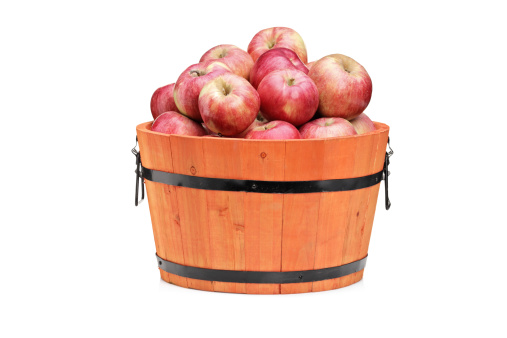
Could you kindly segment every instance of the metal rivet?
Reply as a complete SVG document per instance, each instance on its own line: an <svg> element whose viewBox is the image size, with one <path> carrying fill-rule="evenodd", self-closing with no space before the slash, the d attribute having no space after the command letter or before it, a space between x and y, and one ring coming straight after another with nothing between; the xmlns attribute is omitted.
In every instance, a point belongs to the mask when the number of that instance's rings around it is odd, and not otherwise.
<svg viewBox="0 0 507 338"><path fill-rule="evenodd" d="M261 152L260 156L262 157L260 158L266 158L267 156L268 155L264 152Z"/></svg>
<svg viewBox="0 0 507 338"><path fill-rule="evenodd" d="M258 186L254 183L253 185L252 183L252 189L254 189L254 191L257 187Z"/></svg>
<svg viewBox="0 0 507 338"><path fill-rule="evenodd" d="M197 171L195 167L193 165L190 169L190 172L193 174L191 175L195 175Z"/></svg>
<svg viewBox="0 0 507 338"><path fill-rule="evenodd" d="M158 265L162 265L162 261L157 262L160 264Z"/></svg>
<svg viewBox="0 0 507 338"><path fill-rule="evenodd" d="M303 276L301 275L300 274L298 278L301 280L303 279Z"/></svg>

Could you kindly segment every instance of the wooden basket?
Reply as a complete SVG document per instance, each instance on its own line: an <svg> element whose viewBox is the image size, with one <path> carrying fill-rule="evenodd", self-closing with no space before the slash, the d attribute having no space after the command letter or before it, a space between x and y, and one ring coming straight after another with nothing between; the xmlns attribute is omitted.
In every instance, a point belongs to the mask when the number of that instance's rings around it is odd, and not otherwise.
<svg viewBox="0 0 507 338"><path fill-rule="evenodd" d="M207 178L218 178L241 184L267 181L273 183L291 181L316 181L339 180L369 176L379 181L368 187L354 190L296 193L255 192L255 184L245 191L208 190L205 185L190 188L183 183L164 184L154 179L145 181L161 277L165 281L179 286L210 291L256 294L280 294L330 290L350 285L359 281L363 277L364 260L367 254L377 200L384 161L389 129L387 125L375 122L376 132L356 136L305 140L257 140L169 135L150 131L151 121L136 127L145 179L149 168L157 172L175 173L178 179ZM285 272L289 282L277 283L265 283L271 279L248 279L256 273L237 273L238 283L182 277L189 274L177 272L186 267L195 267L193 276L199 276L199 272L217 271L222 273L242 271L259 271L269 278L269 271L279 278ZM341 277L321 280L308 281L306 271L320 273L349 265L356 267ZM179 275L163 271L166 266L172 266ZM294 281L290 275L296 273L299 279ZM307 183L295 182L301 186Z"/></svg>

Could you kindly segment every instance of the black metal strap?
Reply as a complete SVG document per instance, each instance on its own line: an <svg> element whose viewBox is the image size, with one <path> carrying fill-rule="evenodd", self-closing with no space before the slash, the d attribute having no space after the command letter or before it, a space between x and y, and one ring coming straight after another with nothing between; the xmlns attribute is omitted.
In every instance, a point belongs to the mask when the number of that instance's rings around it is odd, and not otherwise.
<svg viewBox="0 0 507 338"><path fill-rule="evenodd" d="M268 181L246 180L227 179L202 177L171 173L146 168L142 166L142 177L151 181L176 186L207 190L238 191L264 193L294 194L305 193L342 191L355 190L369 187L378 184L382 179L384 170L371 175L355 178L312 181Z"/></svg>
<svg viewBox="0 0 507 338"><path fill-rule="evenodd" d="M165 260L156 255L158 263L160 269L169 273L184 277L195 279L210 281L241 283L272 284L281 284L311 282L337 278L349 275L364 269L366 264L367 256L362 259L344 265L328 268L313 270L278 272L256 271L218 270L186 266Z"/></svg>
<svg viewBox="0 0 507 338"><path fill-rule="evenodd" d="M277 193L284 194L324 192L356 190L369 187L378 184L382 179L385 180L385 204L386 210L389 210L391 205L388 194L388 177L390 173L388 169L389 159L394 153L390 146L390 139L388 139L389 152L386 152L385 160L383 170L377 173L371 175L355 178L314 181L268 181L242 180L202 177L171 173L146 168L142 166L140 152L133 148L132 152L136 157L136 181L135 206L144 200L144 185L142 181L140 182L143 178L155 182L178 186L208 190L239 191L265 193ZM142 194L141 200L139 200L139 185L141 182Z"/></svg>

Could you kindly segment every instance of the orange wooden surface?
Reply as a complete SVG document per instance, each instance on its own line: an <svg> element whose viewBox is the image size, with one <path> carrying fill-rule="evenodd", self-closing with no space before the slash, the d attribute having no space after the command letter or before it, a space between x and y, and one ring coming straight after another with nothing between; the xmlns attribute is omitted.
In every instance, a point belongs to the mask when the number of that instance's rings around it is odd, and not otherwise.
<svg viewBox="0 0 507 338"><path fill-rule="evenodd" d="M283 214L283 195L275 194L246 193L244 210L245 214L245 266L247 271L281 271L281 253ZM284 181L285 142L240 142L242 146L241 151L242 152L241 161L243 168L243 177L249 177L250 179ZM280 294L280 284L253 284L246 284L246 292L252 294Z"/></svg>
<svg viewBox="0 0 507 338"><path fill-rule="evenodd" d="M178 208L178 200L175 193L175 187L170 186L154 182L146 181L146 188L156 247L156 251L162 258L167 259L179 264L186 264L184 259ZM143 165L150 168L160 168L161 171L173 172L170 139L166 135L155 133L142 133L138 133L139 145ZM166 281L184 287L188 287L187 278L174 275L160 270L162 278Z"/></svg>
<svg viewBox="0 0 507 338"><path fill-rule="evenodd" d="M146 181L146 186L157 253L163 258L184 265L216 269L256 271L287 271L317 269L349 263L367 256L380 183L368 188L353 191L300 194L270 194L200 190L167 185ZM334 179L357 177L375 173L382 170L389 127L380 123L375 123L378 130L373 133L357 136L315 140L259 141L255 140L191 137L156 133L149 130L152 123L144 123L137 127L142 161L145 168L196 176L240 179L281 181ZM294 293L329 290L353 284L362 278L363 271L340 278L316 282L289 284L251 284L212 282L179 277L160 270L162 279L180 286L212 291L259 294Z"/></svg>
<svg viewBox="0 0 507 338"><path fill-rule="evenodd" d="M206 191L208 224L210 237L210 261L212 269L231 270L245 270L244 231L244 192ZM198 176L215 177L234 177L241 176L241 163L237 157L223 155L230 154L241 154L238 143L225 141L218 139L213 141L202 142L202 150L204 165L204 169ZM223 292L246 293L246 288L245 284L235 283L213 282L214 290Z"/></svg>

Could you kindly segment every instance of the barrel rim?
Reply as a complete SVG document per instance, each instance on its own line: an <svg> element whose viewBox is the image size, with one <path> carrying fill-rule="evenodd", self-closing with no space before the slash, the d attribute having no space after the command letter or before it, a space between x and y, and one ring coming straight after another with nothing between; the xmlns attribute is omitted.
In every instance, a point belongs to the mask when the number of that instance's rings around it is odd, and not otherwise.
<svg viewBox="0 0 507 338"><path fill-rule="evenodd" d="M324 138L302 139L246 139L242 138L222 137L216 137L196 136L173 134L167 134L159 132L155 132L151 130L151 126L154 121L149 121L137 125L136 130L147 133L157 135L175 138L188 139L199 139L222 140L226 140L226 142L320 142L328 140L345 139L349 139L356 138L365 137L390 131L390 127L386 124L380 122L372 121L377 129L374 131L362 134L357 135L343 136Z"/></svg>

